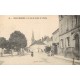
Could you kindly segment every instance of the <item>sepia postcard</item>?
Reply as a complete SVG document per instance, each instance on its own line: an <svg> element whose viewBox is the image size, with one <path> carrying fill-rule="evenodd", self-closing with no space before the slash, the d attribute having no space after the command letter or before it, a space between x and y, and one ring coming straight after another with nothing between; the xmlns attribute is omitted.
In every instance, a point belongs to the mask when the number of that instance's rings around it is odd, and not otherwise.
<svg viewBox="0 0 80 80"><path fill-rule="evenodd" d="M0 65L79 65L80 63L80 16L78 15L0 15Z"/></svg>

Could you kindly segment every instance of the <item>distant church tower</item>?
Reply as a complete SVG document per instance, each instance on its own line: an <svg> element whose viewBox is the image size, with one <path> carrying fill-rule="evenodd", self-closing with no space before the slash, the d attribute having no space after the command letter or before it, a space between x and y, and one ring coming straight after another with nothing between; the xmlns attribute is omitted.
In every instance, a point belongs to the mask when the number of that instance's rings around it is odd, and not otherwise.
<svg viewBox="0 0 80 80"><path fill-rule="evenodd" d="M35 40L34 37L34 32L32 30L32 37L31 40L33 44Z"/></svg>

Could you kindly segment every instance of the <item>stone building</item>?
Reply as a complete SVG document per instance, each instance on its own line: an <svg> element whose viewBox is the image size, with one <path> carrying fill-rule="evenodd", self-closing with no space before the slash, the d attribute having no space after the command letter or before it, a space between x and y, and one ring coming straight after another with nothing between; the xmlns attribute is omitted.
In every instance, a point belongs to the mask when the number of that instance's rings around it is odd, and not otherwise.
<svg viewBox="0 0 80 80"><path fill-rule="evenodd" d="M30 50L31 51L40 53L38 52L44 52L44 50L46 46L47 45L40 40L42 39L35 41L34 43L29 46Z"/></svg>
<svg viewBox="0 0 80 80"><path fill-rule="evenodd" d="M59 50L60 50L59 54L62 55L67 55L65 56L69 55L68 57L72 56L70 54L73 52L74 49L76 51L74 52L78 55L80 55L80 16L78 15L60 15L59 18ZM71 53L69 54L67 53Z"/></svg>
<svg viewBox="0 0 80 80"><path fill-rule="evenodd" d="M55 48L55 52L54 50L55 54L58 54L59 52L59 27L57 30L52 33L52 47Z"/></svg>

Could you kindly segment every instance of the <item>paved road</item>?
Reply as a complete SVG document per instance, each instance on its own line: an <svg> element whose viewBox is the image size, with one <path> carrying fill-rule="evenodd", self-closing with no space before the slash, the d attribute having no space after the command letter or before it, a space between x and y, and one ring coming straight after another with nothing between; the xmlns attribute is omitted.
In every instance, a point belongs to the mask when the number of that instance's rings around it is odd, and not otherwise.
<svg viewBox="0 0 80 80"><path fill-rule="evenodd" d="M28 53L24 56L10 56L0 57L0 64L6 65L7 63L7 65L10 64L16 65L20 65L24 64L24 65L28 64L32 65L32 64L36 65L35 64L41 65L39 64L44 65L49 65L47 64L52 65L71 65L72 63L73 62L69 61L57 58L53 56L47 56L47 54L45 53L34 53L34 55L35 56L31 57L30 53Z"/></svg>

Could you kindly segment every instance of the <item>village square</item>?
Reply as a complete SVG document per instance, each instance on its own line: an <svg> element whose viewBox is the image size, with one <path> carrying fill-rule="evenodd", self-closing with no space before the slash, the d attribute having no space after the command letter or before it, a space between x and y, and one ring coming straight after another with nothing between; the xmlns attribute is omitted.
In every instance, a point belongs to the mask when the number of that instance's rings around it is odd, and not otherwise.
<svg viewBox="0 0 80 80"><path fill-rule="evenodd" d="M31 38L30 39L29 41L25 34L22 31L23 27L20 28L19 30L13 28L13 31L9 34L5 32L5 36L6 34L10 37L7 39L3 36L0 37L0 64L3 65L35 65L53 65L79 65L80 63L80 16L78 15L59 15L58 17L57 15L58 27L53 32L49 31L49 28L50 26L47 28L46 26L44 27L48 29L44 30L43 27L45 25L51 25L55 23L56 25L56 21L52 21L54 22L51 24L46 21L45 20L45 24L42 19L46 20L49 18L45 17L35 17L37 18L33 17L28 20L30 21L30 19L35 19L37 20L33 23L36 24L33 26L39 25L39 26L43 28L41 29L40 32L38 30L40 29L36 27L34 31L34 26L33 29L31 31L31 36L27 35ZM13 23L15 19L19 19L18 18L12 19L12 17L7 18L12 21L10 21L6 23L10 24L8 23L10 22L11 24ZM46 33L46 30L47 30L47 34L43 36L41 36L45 33L42 33L42 31ZM28 19L29 17L26 18L20 17L20 19ZM48 33L48 32L51 33L51 36L47 35ZM26 23L26 21L24 23L17 23L15 24L22 24ZM28 23L31 27L30 22L29 22L27 21L27 25ZM41 37L37 39L36 40L36 36ZM26 27L23 31L25 30L26 32ZM29 27L28 25L27 30ZM38 35L37 30L39 33ZM42 23L44 23L43 24L39 24ZM15 25L13 26L17 27ZM54 26L53 26L51 27L56 27ZM42 26L40 25L44 25ZM6 29L5 30L6 32Z"/></svg>

